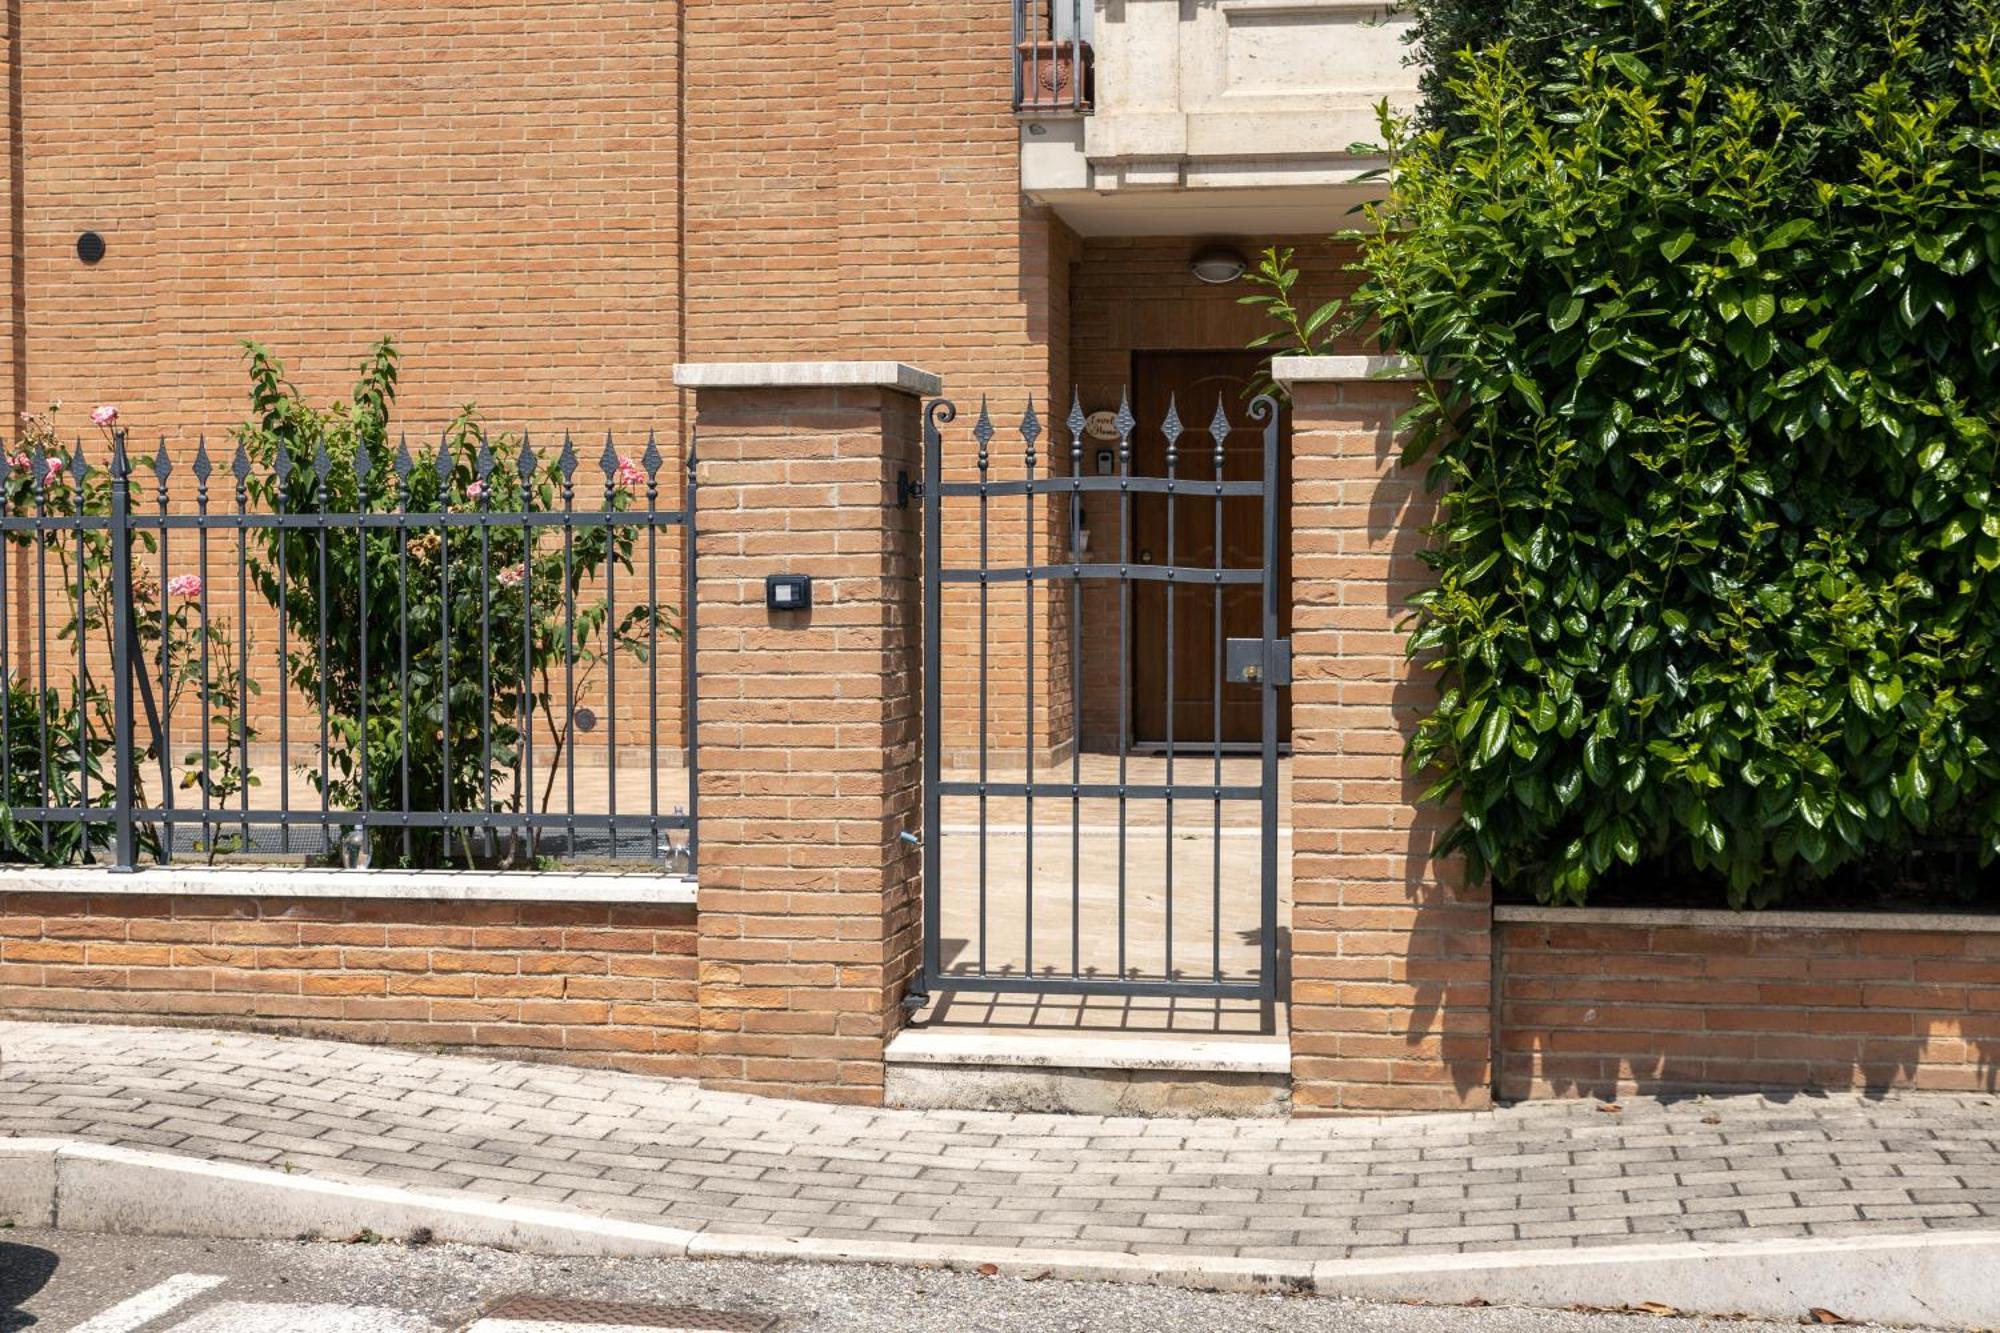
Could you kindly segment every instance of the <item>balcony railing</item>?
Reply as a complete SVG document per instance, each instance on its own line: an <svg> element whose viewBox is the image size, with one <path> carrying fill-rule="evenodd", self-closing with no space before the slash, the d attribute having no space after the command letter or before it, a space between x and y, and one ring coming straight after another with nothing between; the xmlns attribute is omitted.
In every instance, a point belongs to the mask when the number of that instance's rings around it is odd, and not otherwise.
<svg viewBox="0 0 2000 1333"><path fill-rule="evenodd" d="M1095 0L1014 0L1013 105L1018 113L1080 114L1092 109L1093 55L1089 39Z"/></svg>

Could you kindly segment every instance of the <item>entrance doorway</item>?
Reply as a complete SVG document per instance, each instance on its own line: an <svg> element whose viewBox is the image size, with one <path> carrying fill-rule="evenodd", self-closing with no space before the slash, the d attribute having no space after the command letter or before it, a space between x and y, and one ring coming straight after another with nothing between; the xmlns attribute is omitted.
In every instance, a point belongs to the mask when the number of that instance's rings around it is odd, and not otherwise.
<svg viewBox="0 0 2000 1333"><path fill-rule="evenodd" d="M1263 503L1252 495L1214 499L1200 484L1216 480L1215 442L1209 431L1218 400L1233 425L1224 442L1221 480L1254 482L1263 475L1262 430L1242 411L1265 358L1255 351L1135 352L1134 397L1140 429L1133 442L1133 472L1145 476L1167 476L1167 436L1161 427L1172 405L1184 430L1177 443L1173 476L1190 484L1185 495L1140 494L1132 500L1132 558L1137 562L1213 568L1220 538L1223 569L1261 568L1263 560ZM1225 746L1254 747L1262 742L1260 692L1256 685L1227 683L1216 689L1219 644L1216 598L1220 594L1220 638L1255 638L1260 632L1260 590L1252 584L1183 587L1143 581L1133 587L1129 675L1135 744L1143 748L1212 747L1218 737ZM1289 411L1280 411L1276 589L1280 638L1291 634ZM1290 690L1278 689L1278 743L1290 739Z"/></svg>

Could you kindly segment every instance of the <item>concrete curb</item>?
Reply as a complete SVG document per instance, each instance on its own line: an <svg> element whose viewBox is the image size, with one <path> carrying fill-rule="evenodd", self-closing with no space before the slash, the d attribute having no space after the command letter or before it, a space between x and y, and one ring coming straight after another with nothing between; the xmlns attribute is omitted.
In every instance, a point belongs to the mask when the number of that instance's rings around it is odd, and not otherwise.
<svg viewBox="0 0 2000 1333"><path fill-rule="evenodd" d="M117 1234L287 1240L309 1233L338 1238L366 1229L394 1239L425 1227L438 1239L555 1255L889 1264L1071 1280L1130 1282L1233 1291L1284 1291L1382 1301L1619 1307L1654 1301L1691 1313L1794 1318L1817 1306L1858 1321L1980 1327L2000 1325L2000 1230L1713 1244L1669 1244L1312 1262L950 1244L879 1243L698 1232L571 1212L302 1175L62 1139L0 1138L0 1216L28 1226Z"/></svg>

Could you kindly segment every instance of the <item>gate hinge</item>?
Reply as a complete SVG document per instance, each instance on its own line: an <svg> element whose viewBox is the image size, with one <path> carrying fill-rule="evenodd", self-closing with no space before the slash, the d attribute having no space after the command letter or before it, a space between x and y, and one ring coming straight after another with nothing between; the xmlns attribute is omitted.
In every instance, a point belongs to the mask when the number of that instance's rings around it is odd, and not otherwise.
<svg viewBox="0 0 2000 1333"><path fill-rule="evenodd" d="M922 499L924 495L924 484L920 481L912 481L908 470L899 470L897 477L897 508L907 509L912 499Z"/></svg>
<svg viewBox="0 0 2000 1333"><path fill-rule="evenodd" d="M1271 639L1269 654L1265 650L1265 641L1261 638L1228 638L1226 642L1225 678L1229 683L1255 684L1268 683L1277 686L1292 685L1292 646L1289 638Z"/></svg>

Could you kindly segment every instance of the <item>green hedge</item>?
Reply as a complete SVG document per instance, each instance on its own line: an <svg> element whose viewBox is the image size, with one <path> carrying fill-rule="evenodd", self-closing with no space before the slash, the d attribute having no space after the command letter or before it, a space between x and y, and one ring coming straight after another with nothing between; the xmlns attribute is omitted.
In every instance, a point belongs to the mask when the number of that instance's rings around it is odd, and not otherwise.
<svg viewBox="0 0 2000 1333"><path fill-rule="evenodd" d="M1443 671L1442 701L1417 726L1411 756L1461 812L1448 844L1510 887L1573 903L1628 864L1722 881L1738 904L1797 897L1842 865L1940 834L1975 837L1988 859L2000 848L2000 695L1995 695L2000 609L2000 455L2000 67L1991 8L1981 7L1940 74L1933 26L1840 27L1848 69L1874 69L1841 104L1807 112L1752 83L1708 77L1709 56L1750 5L1665 13L1619 3L1577 44L1491 48L1455 61L1437 86L1451 114L1420 130L1384 121L1394 145L1391 190L1355 266L1367 277L1345 312L1291 310L1288 255L1267 256L1264 300L1289 327L1278 341L1314 345L1339 325L1372 324L1387 347L1418 355L1431 373L1409 422L1410 454L1444 490L1429 554L1436 582L1416 600L1410 645Z"/></svg>

